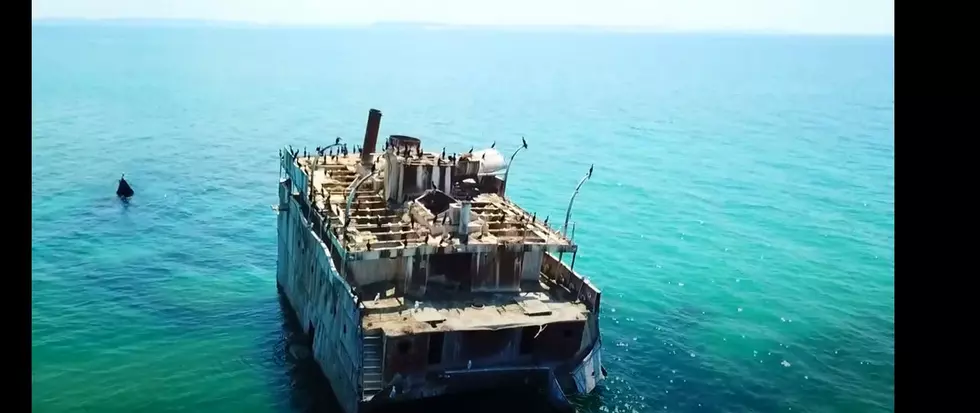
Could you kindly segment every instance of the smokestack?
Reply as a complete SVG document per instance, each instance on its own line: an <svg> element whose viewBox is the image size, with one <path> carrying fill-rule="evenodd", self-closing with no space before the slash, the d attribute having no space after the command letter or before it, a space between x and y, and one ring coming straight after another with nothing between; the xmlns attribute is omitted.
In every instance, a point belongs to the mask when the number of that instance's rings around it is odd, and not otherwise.
<svg viewBox="0 0 980 413"><path fill-rule="evenodd" d="M379 132L382 114L380 110L374 109L370 109L366 127L365 135L362 147L361 159L361 163L365 168L369 168L373 162L373 155L375 151Z"/></svg>
<svg viewBox="0 0 980 413"><path fill-rule="evenodd" d="M462 201L459 216L459 224L457 229L458 235L462 244L468 244L468 228L470 219L471 203L468 201Z"/></svg>

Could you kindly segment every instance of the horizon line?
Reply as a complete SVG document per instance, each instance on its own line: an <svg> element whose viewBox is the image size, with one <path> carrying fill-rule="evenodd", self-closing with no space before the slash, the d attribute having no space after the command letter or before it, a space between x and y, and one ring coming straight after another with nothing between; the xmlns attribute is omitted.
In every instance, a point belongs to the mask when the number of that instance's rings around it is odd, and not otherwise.
<svg viewBox="0 0 980 413"><path fill-rule="evenodd" d="M32 27L36 24L59 24L63 25L80 24L123 24L130 23L134 26L147 26L159 25L198 26L250 28L303 28L346 29L396 28L473 30L474 29L532 30L538 32L561 31L604 33L669 34L718 34L776 36L851 37L882 37L893 38L895 33L857 32L814 32L767 29L685 29L650 26L621 26L578 24L550 24L546 23L528 24L490 24L396 21L384 21L349 23L308 23L262 22L239 20L181 18L148 18L130 17L116 18L56 17L43 17L37 18L32 16Z"/></svg>

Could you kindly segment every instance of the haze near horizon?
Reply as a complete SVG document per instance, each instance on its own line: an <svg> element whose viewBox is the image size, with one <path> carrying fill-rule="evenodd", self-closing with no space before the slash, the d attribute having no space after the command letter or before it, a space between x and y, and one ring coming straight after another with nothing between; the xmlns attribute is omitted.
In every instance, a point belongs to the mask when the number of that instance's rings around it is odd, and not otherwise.
<svg viewBox="0 0 980 413"><path fill-rule="evenodd" d="M633 0L376 0L369 2L346 0L147 0L136 2L121 0L32 0L32 19L170 19L224 21L284 25L355 25L390 22L490 26L580 26L602 28L641 28L665 31L710 31L888 35L894 34L894 2L889 0Z"/></svg>

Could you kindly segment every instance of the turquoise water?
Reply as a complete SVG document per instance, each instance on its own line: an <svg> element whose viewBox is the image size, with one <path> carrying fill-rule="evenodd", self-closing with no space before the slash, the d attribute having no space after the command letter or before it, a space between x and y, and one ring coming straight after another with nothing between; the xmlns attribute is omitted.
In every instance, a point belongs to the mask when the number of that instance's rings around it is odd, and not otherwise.
<svg viewBox="0 0 980 413"><path fill-rule="evenodd" d="M508 33L472 31L71 27L34 27L32 31L32 328L33 408L39 412L301 411L333 409L324 391L284 349L289 335L275 289L277 150L283 145L316 147L340 136L359 143L369 107L384 111L381 133L421 135L428 150L462 151L492 144L509 152L525 136L531 148L516 160L509 192L530 210L559 222L573 187L593 162L596 172L576 200L573 219L582 249L575 266L603 287L605 362L611 376L598 396L581 401L586 412L885 412L894 410L894 41L890 38ZM128 208L114 199L115 181L124 172L138 193Z"/></svg>

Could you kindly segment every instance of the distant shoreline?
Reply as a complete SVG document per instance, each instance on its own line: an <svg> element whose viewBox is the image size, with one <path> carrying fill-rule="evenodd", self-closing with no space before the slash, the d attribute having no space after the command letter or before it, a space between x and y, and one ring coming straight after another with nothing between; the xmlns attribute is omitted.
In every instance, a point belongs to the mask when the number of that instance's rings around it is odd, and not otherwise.
<svg viewBox="0 0 980 413"><path fill-rule="evenodd" d="M833 37L864 37L893 38L895 34L855 33L817 33L767 30L685 30L651 27L568 25L469 25L419 22L386 22L355 24L302 24L268 23L222 20L170 19L138 19L134 18L106 19L89 19L33 18L31 27L58 26L105 26L109 27L206 28L290 29L419 30L454 30L487 31L554 33L596 33L688 35L780 36Z"/></svg>

